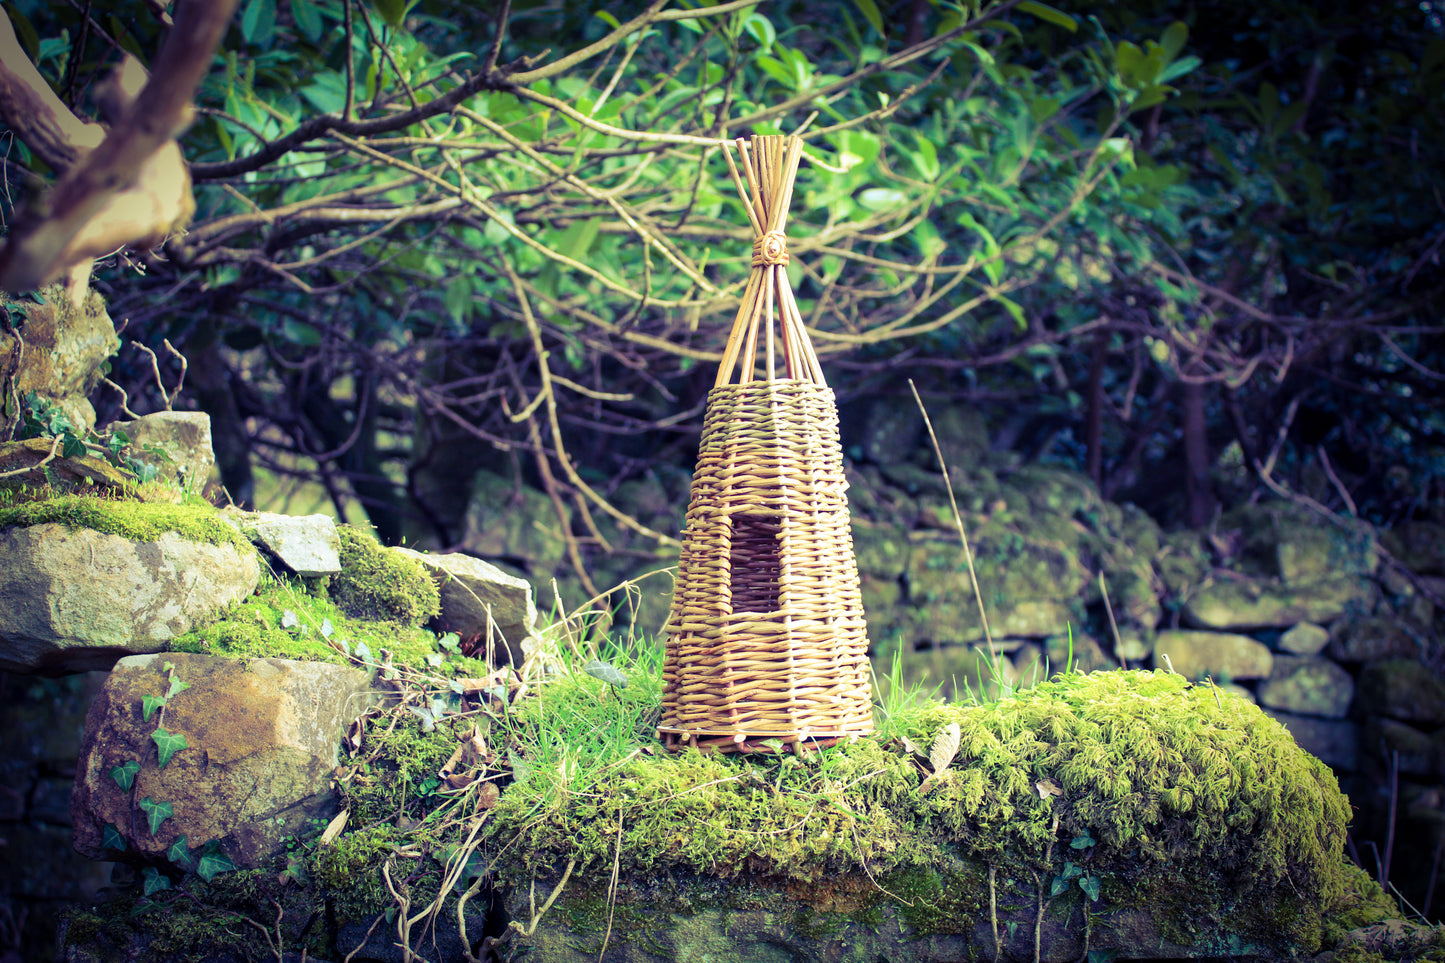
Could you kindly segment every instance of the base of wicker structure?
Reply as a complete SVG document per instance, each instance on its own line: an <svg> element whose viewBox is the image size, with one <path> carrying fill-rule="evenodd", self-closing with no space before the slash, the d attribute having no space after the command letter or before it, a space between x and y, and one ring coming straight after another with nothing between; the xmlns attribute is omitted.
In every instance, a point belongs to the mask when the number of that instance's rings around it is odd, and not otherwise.
<svg viewBox="0 0 1445 963"><path fill-rule="evenodd" d="M780 380L717 386L710 392L667 633L660 739L671 748L690 746L716 751L796 751L873 731L868 644L850 525L835 402L830 388L807 381Z"/></svg>
<svg viewBox="0 0 1445 963"><path fill-rule="evenodd" d="M780 754L790 752L799 755L832 747L844 740L840 737L818 738L808 737L789 742L777 737L747 739L743 734L714 736L658 730L657 735L666 750L677 751L693 748L705 754L711 752L741 752L763 754Z"/></svg>

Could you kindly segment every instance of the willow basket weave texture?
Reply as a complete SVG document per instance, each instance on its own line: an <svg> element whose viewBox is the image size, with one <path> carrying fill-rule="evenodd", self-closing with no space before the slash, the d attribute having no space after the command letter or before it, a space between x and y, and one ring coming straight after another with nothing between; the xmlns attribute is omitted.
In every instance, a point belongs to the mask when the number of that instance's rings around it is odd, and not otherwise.
<svg viewBox="0 0 1445 963"><path fill-rule="evenodd" d="M782 231L801 148L797 138L753 137L752 148L738 140L748 187L727 158L755 231L753 269L715 385L708 395L701 447L692 487L667 638L660 738L670 749L688 746L725 751L800 751L873 730L868 645L851 533L834 395L824 382L786 279L787 251ZM766 362L762 379L755 379L761 334ZM774 307L781 349L775 350Z"/></svg>

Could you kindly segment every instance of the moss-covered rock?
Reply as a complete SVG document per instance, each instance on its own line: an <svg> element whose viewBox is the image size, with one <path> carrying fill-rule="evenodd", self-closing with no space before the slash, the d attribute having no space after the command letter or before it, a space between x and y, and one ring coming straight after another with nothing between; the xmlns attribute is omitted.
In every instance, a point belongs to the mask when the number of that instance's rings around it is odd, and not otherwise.
<svg viewBox="0 0 1445 963"><path fill-rule="evenodd" d="M223 522L215 508L202 502L160 503L83 494L61 494L41 500L28 500L0 505L0 528L25 527L48 523L59 523L72 530L88 529L139 542L154 542L167 533L176 533L188 541L216 545L230 545L248 556L257 554L250 542L233 527Z"/></svg>
<svg viewBox="0 0 1445 963"><path fill-rule="evenodd" d="M331 580L330 591L332 597L342 609L355 618L417 626L438 614L440 607L439 589L423 565L414 558L386 549L374 537L352 526L339 526L341 572Z"/></svg>
<svg viewBox="0 0 1445 963"><path fill-rule="evenodd" d="M1092 912L1094 947L1107 948L1146 930L1197 955L1219 955L1248 946L1264 958L1314 952L1321 946L1329 907L1358 885L1341 856L1348 806L1329 770L1297 747L1283 728L1242 699L1159 672L1113 672L1059 679L989 706L938 705L917 714L906 729L911 745L930 747L941 732L958 726L958 754L950 767L934 775L901 744L864 739L807 763L770 764L693 753L641 758L595 777L585 796L562 796L543 806L533 791L506 791L487 826L497 870L508 884L557 878L558 868L573 862L579 893L603 884L615 865L625 887L643 888L660 874L678 872L783 891L807 903L810 894L909 872L993 874L999 920L1031 918L1041 894L1061 915L1080 914L1090 893L1070 882L1086 875L1103 901ZM993 955L989 913L973 912L936 925L972 941L975 953ZM903 909L882 881L869 899ZM1113 912L1129 925L1109 936ZM808 780L809 766L826 766L826 776ZM812 791L788 790L806 780Z"/></svg>

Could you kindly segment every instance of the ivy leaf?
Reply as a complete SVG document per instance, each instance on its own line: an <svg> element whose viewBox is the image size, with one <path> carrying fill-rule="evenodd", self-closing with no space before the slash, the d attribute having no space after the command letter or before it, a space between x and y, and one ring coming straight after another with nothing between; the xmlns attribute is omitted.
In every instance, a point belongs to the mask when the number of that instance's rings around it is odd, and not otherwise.
<svg viewBox="0 0 1445 963"><path fill-rule="evenodd" d="M1070 844L1071 848L1075 850L1082 850L1090 847L1096 845L1096 841L1087 834L1083 834L1074 838Z"/></svg>
<svg viewBox="0 0 1445 963"><path fill-rule="evenodd" d="M281 628L286 629L291 629L296 627L300 624L298 616L294 611L288 609L283 611L282 617L280 623Z"/></svg>
<svg viewBox="0 0 1445 963"><path fill-rule="evenodd" d="M1096 902L1100 899L1101 884L1099 878L1095 876L1090 875L1081 877L1078 882L1081 889L1092 901Z"/></svg>
<svg viewBox="0 0 1445 963"><path fill-rule="evenodd" d="M102 848L109 850L124 851L128 848L128 844L121 830L113 824L107 824L104 828L102 836Z"/></svg>
<svg viewBox="0 0 1445 963"><path fill-rule="evenodd" d="M155 867L148 866L143 869L143 891L146 896L150 896L156 893L171 887L171 881Z"/></svg>
<svg viewBox="0 0 1445 963"><path fill-rule="evenodd" d="M140 808L146 813L149 827L151 834L155 835L164 820L173 816L173 806L169 801L156 802L150 796L139 801Z"/></svg>
<svg viewBox="0 0 1445 963"><path fill-rule="evenodd" d="M160 768L164 768L175 752L189 747L184 734L172 732L159 727L152 734L151 738L157 745Z"/></svg>
<svg viewBox="0 0 1445 963"><path fill-rule="evenodd" d="M1053 878L1050 889L1050 897L1056 897L1066 891L1069 885L1068 879L1062 875L1058 875Z"/></svg>
<svg viewBox="0 0 1445 963"><path fill-rule="evenodd" d="M188 845L186 834L180 834L167 850L167 859L179 866L188 869L192 867L194 859Z"/></svg>
<svg viewBox="0 0 1445 963"><path fill-rule="evenodd" d="M235 866L228 856L218 850L212 850L202 854L197 867L197 872L206 882L210 882L216 875L236 870Z"/></svg>
<svg viewBox="0 0 1445 963"><path fill-rule="evenodd" d="M190 684L172 675L166 698L167 700L179 693L191 687Z"/></svg>
<svg viewBox="0 0 1445 963"><path fill-rule="evenodd" d="M150 695L143 696L143 720L148 721L158 708L163 707L166 703L165 697Z"/></svg>
<svg viewBox="0 0 1445 963"><path fill-rule="evenodd" d="M358 661L364 664L372 663L373 659L370 649L364 641L358 641L353 648L353 658Z"/></svg>
<svg viewBox="0 0 1445 963"><path fill-rule="evenodd" d="M122 790L129 791L133 785L140 766L137 760L132 759L110 769L109 774Z"/></svg>
<svg viewBox="0 0 1445 963"><path fill-rule="evenodd" d="M320 626L319 631L323 638L329 639L334 632L334 628L332 623L328 616L328 618L324 618Z"/></svg>
<svg viewBox="0 0 1445 963"><path fill-rule="evenodd" d="M598 660L593 660L584 665L584 670L587 674L599 679L618 689L625 689L629 681L627 675L609 663Z"/></svg>

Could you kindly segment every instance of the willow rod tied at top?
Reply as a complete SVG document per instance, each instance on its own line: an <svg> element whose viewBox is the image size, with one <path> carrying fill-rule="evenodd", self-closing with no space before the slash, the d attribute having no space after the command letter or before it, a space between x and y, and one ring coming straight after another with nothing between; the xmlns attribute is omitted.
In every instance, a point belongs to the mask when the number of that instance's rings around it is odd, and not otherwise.
<svg viewBox="0 0 1445 963"><path fill-rule="evenodd" d="M777 380L774 317L778 320L785 378L825 385L825 380L788 282L786 267L789 262L785 228L803 145L797 136L770 135L753 137L751 151L747 139L739 138L735 143L742 158L742 176L727 147L723 153L755 234L750 277L720 365L716 385L727 385L737 369L739 385L754 381L760 333L764 340L766 379Z"/></svg>

